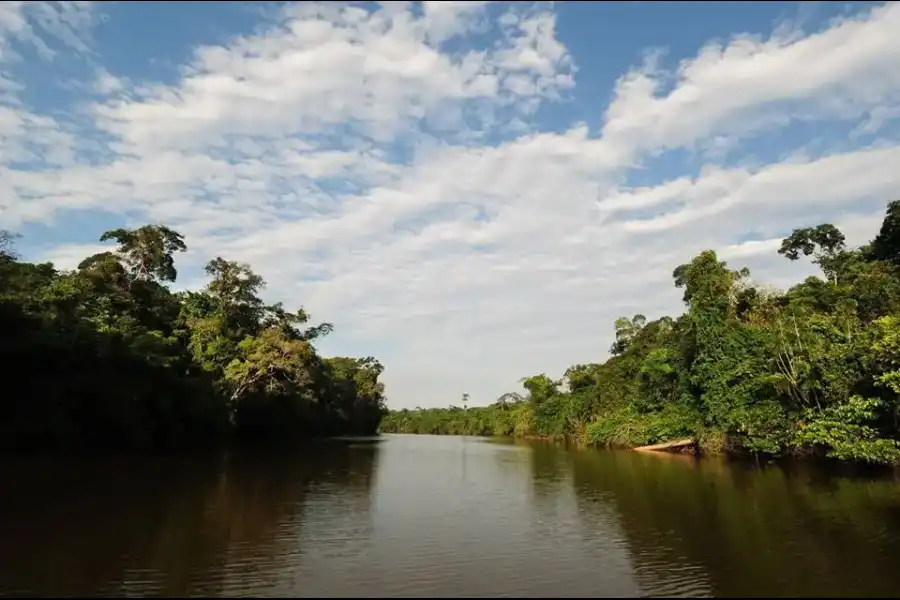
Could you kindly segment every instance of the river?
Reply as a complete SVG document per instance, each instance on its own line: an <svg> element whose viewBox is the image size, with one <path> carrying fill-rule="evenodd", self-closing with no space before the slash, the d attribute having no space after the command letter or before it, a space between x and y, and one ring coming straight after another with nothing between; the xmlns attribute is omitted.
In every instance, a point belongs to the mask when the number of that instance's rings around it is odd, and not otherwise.
<svg viewBox="0 0 900 600"><path fill-rule="evenodd" d="M548 443L452 437L391 435L369 440L336 441L297 448L206 456L5 459L0 465L0 597L44 596L501 597L767 596L848 597L900 595L900 486L893 478L840 475L806 468L760 467L664 455L569 449Z"/></svg>

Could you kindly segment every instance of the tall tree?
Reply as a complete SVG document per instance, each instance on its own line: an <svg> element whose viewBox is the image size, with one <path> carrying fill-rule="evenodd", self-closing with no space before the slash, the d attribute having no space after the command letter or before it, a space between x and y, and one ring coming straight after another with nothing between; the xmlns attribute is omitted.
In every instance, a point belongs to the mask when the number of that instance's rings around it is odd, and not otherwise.
<svg viewBox="0 0 900 600"><path fill-rule="evenodd" d="M19 237L18 235L6 230L0 230L0 260L14 260L18 258L18 256L14 250L14 243Z"/></svg>
<svg viewBox="0 0 900 600"><path fill-rule="evenodd" d="M135 229L118 229L107 231L100 237L101 241L115 240L118 244L117 251L126 265L133 279L144 280L155 280L174 282L178 276L174 263L174 252L186 252L187 248L181 234L167 227L159 225L146 225Z"/></svg>
<svg viewBox="0 0 900 600"><path fill-rule="evenodd" d="M871 244L871 256L877 260L890 261L896 263L900 263L900 200L896 200L889 203L879 232Z"/></svg>
<svg viewBox="0 0 900 600"><path fill-rule="evenodd" d="M783 240L778 253L793 261L798 259L801 253L805 256L814 255L813 263L818 265L829 279L836 284L846 246L844 234L834 226L826 223L812 228L800 228L793 230L792 234Z"/></svg>

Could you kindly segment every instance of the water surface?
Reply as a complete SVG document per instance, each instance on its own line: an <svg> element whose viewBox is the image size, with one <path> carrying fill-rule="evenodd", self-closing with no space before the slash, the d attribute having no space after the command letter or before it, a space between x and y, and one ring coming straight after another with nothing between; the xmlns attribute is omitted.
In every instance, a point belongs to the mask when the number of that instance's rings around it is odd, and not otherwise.
<svg viewBox="0 0 900 600"><path fill-rule="evenodd" d="M900 485L892 479L840 476L811 469L756 468L715 461L624 452L570 450L551 444L444 437L391 435L375 440L337 441L287 450L244 452L212 457L77 458L7 459L0 466L0 596L552 597L723 596L887 597L900 595Z"/></svg>

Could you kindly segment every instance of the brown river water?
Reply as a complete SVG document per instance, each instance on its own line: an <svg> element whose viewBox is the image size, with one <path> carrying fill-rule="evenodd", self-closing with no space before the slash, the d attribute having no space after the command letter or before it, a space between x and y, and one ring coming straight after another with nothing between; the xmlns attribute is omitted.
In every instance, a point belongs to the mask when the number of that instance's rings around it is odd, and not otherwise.
<svg viewBox="0 0 900 600"><path fill-rule="evenodd" d="M642 453L568 449L554 444L453 437L387 435L376 439L330 442L290 449L232 452L211 457L21 458L0 461L0 597L118 596L397 597L567 597L708 596L897 597L900 593L900 479L829 473L810 467L766 467Z"/></svg>

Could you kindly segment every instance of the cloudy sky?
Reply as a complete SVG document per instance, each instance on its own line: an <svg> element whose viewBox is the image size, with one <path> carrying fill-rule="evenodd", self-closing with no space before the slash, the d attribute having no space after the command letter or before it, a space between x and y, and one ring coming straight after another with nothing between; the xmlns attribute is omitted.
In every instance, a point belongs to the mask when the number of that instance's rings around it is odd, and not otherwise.
<svg viewBox="0 0 900 600"><path fill-rule="evenodd" d="M774 253L779 239L796 227L833 221L857 244L874 236L886 202L900 195L900 5L873 3L685 2L549 3L428 1L422 3L14 2L0 2L0 226L24 235L18 247L27 259L52 260L65 269L96 250L100 233L112 227L161 222L183 232L191 251L180 259L179 287L203 286L202 265L213 255L248 262L268 280L266 298L306 307L315 318L333 322L337 331L319 347L327 354L376 355L384 363L391 407L448 405L468 391L477 405L519 388L520 377L541 372L558 377L569 364L604 360L617 316L641 313L653 318L683 310L670 272L704 248L715 248L733 267L749 266L757 280L783 288L813 270L807 262L790 263Z"/></svg>

